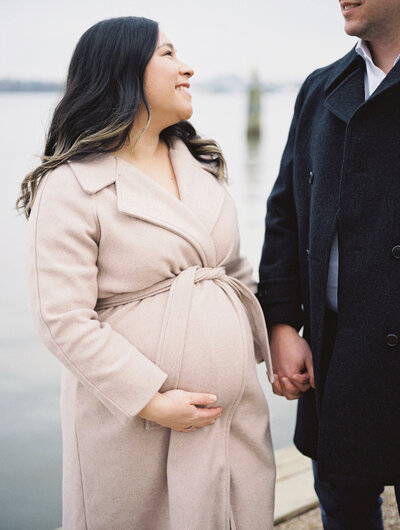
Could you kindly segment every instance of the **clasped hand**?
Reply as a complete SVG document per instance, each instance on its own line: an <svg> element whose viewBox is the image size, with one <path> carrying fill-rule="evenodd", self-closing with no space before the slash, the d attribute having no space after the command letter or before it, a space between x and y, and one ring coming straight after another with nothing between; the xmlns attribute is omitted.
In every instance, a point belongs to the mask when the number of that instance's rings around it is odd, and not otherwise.
<svg viewBox="0 0 400 530"><path fill-rule="evenodd" d="M284 396L289 400L298 399L311 387L315 388L312 355L310 348L306 340L301 337L294 328L286 324L276 324L271 327L270 334L270 348L275 380L272 385L273 391L276 395Z"/></svg>

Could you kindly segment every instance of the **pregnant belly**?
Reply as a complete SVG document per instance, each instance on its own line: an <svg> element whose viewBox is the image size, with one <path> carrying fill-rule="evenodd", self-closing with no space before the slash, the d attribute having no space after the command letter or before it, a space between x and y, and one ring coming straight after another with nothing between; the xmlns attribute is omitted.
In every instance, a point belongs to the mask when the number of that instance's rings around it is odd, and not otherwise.
<svg viewBox="0 0 400 530"><path fill-rule="evenodd" d="M215 393L218 397L218 405L225 406L235 400L240 390L244 374L246 348L252 345L250 327L247 321L246 313L239 301L234 305L224 291L212 282L203 282L195 286L189 317L184 351L179 382L179 387L185 390Z"/></svg>
<svg viewBox="0 0 400 530"><path fill-rule="evenodd" d="M252 350L251 333L245 310L237 298L235 305L225 292L214 281L204 281L194 285L187 320L182 319L178 320L178 328L184 331L182 342L172 334L164 344L161 331L165 315L170 321L167 326L177 317L173 306L166 316L168 292L159 294L138 302L134 302L101 311L98 318L107 322L152 361L159 365L169 376L161 388L161 393L176 387L187 391L215 393L218 397L218 405L223 407L234 402L242 385L246 351L249 346Z"/></svg>

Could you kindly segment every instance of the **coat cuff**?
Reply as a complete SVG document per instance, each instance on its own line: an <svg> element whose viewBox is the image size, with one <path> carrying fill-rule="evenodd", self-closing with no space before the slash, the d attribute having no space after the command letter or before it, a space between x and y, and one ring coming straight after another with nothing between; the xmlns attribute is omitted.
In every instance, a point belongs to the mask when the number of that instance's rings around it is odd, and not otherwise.
<svg viewBox="0 0 400 530"><path fill-rule="evenodd" d="M262 305L262 307L266 323L268 329L275 324L287 324L295 328L298 333L303 325L303 314L302 309L297 306L289 304L277 304L275 305Z"/></svg>
<svg viewBox="0 0 400 530"><path fill-rule="evenodd" d="M295 278L289 278L278 280L264 280L259 283L256 295L262 308L267 327L270 328L272 325L281 323L290 325L299 331L304 323L303 309L299 297L299 288L298 283Z"/></svg>

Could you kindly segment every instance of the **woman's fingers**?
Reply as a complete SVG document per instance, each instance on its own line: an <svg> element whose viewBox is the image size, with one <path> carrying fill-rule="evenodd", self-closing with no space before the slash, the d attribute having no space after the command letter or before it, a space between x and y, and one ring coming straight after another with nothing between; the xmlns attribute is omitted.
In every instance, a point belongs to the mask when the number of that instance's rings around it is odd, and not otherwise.
<svg viewBox="0 0 400 530"><path fill-rule="evenodd" d="M183 432L193 432L197 429L215 423L216 419L222 415L222 408L219 406L210 407L210 405L216 402L217 396L213 394L205 393L188 392L177 389L165 392L171 399L171 403L170 416L175 416L175 421L172 421L171 429Z"/></svg>
<svg viewBox="0 0 400 530"><path fill-rule="evenodd" d="M272 383L273 393L282 397L284 394L282 389L280 380L277 373L276 375L274 372L274 378L275 380L273 384Z"/></svg>
<svg viewBox="0 0 400 530"><path fill-rule="evenodd" d="M193 426L190 427L192 428L187 429L189 428L182 429L181 432L193 432L197 430L197 428Z"/></svg>
<svg viewBox="0 0 400 530"><path fill-rule="evenodd" d="M196 427L198 424L206 424L210 423L214 420L221 416L222 412L222 408L220 407L214 407L216 408L212 408L198 409L195 420Z"/></svg>
<svg viewBox="0 0 400 530"><path fill-rule="evenodd" d="M221 416L222 412L222 407L216 407L214 408L201 408L197 409L191 422L194 427L199 428L212 424Z"/></svg>
<svg viewBox="0 0 400 530"><path fill-rule="evenodd" d="M195 393L191 392L189 397L190 399L191 404L198 405L205 405L215 403L217 399L217 396L213 394L203 393Z"/></svg>
<svg viewBox="0 0 400 530"><path fill-rule="evenodd" d="M307 373L302 373L294 374L290 379L291 382L296 386L298 390L302 392L306 392L310 387L310 377L308 373L306 372Z"/></svg>
<svg viewBox="0 0 400 530"><path fill-rule="evenodd" d="M192 429L184 428L182 432L192 432L198 428L204 427L208 425L214 424L217 419L221 416L222 412L222 407L216 407L212 408L197 408L193 418L191 421Z"/></svg>
<svg viewBox="0 0 400 530"><path fill-rule="evenodd" d="M294 386L287 377L283 377L281 378L280 378L282 390L286 399L291 400L297 399L302 396L302 392L301 391L297 389L295 385Z"/></svg>

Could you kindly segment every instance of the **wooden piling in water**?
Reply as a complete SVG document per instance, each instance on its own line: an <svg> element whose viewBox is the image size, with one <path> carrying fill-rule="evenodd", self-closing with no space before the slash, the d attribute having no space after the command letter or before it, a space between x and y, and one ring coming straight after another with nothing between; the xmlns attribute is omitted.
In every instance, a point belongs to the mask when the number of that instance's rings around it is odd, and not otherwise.
<svg viewBox="0 0 400 530"><path fill-rule="evenodd" d="M259 81L258 76L256 72L254 72L252 78L248 91L248 114L247 133L247 137L249 141L259 141L261 134L261 90Z"/></svg>

